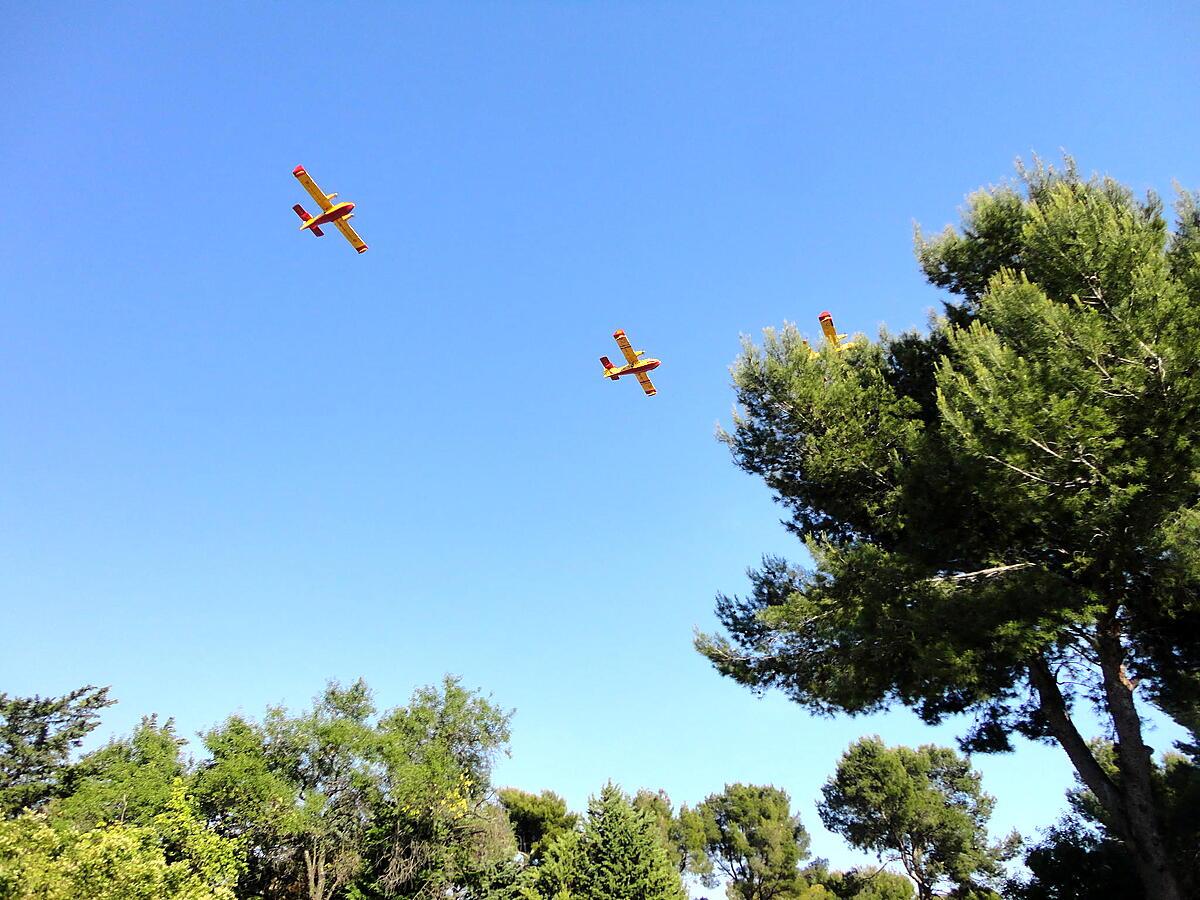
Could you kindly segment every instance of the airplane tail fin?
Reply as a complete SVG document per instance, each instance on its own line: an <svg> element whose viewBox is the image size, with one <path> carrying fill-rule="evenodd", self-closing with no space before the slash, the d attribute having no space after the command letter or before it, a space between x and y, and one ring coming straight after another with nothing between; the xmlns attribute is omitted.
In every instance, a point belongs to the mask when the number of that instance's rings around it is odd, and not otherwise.
<svg viewBox="0 0 1200 900"><path fill-rule="evenodd" d="M608 377L613 380L618 380L620 376L612 375L607 374L614 368L610 359L606 356L602 356L600 360L605 370L605 377Z"/></svg>
<svg viewBox="0 0 1200 900"><path fill-rule="evenodd" d="M292 207L302 221L308 223L313 217L305 211L301 205L297 204ZM320 237L324 235L319 227L314 225L310 226L303 225L302 228L308 228L315 236Z"/></svg>

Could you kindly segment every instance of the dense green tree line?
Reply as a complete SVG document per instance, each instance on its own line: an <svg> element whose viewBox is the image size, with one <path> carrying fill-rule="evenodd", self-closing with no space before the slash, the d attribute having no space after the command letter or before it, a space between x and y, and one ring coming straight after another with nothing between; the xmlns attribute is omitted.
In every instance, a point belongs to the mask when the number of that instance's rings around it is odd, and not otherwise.
<svg viewBox="0 0 1200 900"><path fill-rule="evenodd" d="M821 816L836 816L852 845L884 854L897 848L854 829L872 829L872 809L924 855L925 869L908 869L915 882L885 870L833 872L821 861L808 859L809 837L786 792L774 787L732 783L693 806L675 806L665 792L643 789L630 796L611 784L603 787L580 816L558 794L492 786L491 764L507 747L510 714L450 677L439 686L416 690L408 705L380 712L365 684L331 685L303 712L270 707L260 721L237 715L200 734L200 757L191 757L172 720L146 716L134 731L73 760L70 753L97 724L108 694L89 687L58 699L0 697L0 795L10 798L0 822L0 900L85 897L178 900L354 900L450 897L473 900L684 900L688 887L724 890L732 900L887 900L913 897L913 883L971 884L975 875L994 876L997 856L984 840L990 804L969 764L951 750L887 748L872 738L850 748L827 788ZM938 765L908 770L859 764L864 747L881 759L936 758ZM862 802L882 782L884 795L906 798L898 807Z"/></svg>
<svg viewBox="0 0 1200 900"><path fill-rule="evenodd" d="M272 707L259 722L235 715L202 735L203 758L188 759L172 722L146 717L131 736L115 740L73 763L67 755L95 725L107 693L89 688L55 700L0 697L0 796L4 797L6 818L0 824L0 897L41 897L52 883L62 896L92 896L90 884L106 871L123 873L106 888L114 896L201 898L308 898L435 897L452 890L466 896L485 893L511 864L515 849L512 825L489 785L493 760L507 746L509 714L449 677L440 686L417 690L408 705L379 712L365 684L330 685L308 710L296 714Z"/></svg>

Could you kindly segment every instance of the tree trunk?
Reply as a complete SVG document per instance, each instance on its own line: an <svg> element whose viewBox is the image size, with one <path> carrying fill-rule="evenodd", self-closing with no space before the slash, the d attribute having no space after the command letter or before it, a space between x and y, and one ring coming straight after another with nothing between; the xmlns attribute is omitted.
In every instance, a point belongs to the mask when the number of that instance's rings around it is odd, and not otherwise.
<svg viewBox="0 0 1200 900"><path fill-rule="evenodd" d="M1142 883L1150 900L1182 900L1182 894L1172 869L1160 831L1150 785L1150 752L1142 740L1140 720L1133 702L1132 686L1121 670L1123 653L1118 636L1110 634L1100 638L1101 666L1108 708L1118 737L1118 767L1122 777L1115 783L1104 771L1072 721L1056 678L1043 657L1036 657L1029 665L1030 679L1039 696L1041 710L1045 714L1052 733L1066 752L1080 778L1112 818L1114 829L1131 850Z"/></svg>
<svg viewBox="0 0 1200 900"><path fill-rule="evenodd" d="M325 892L324 849L315 845L312 851L305 849L304 854L308 882L309 900L324 900Z"/></svg>
<svg viewBox="0 0 1200 900"><path fill-rule="evenodd" d="M1117 763L1121 776L1119 788L1123 797L1129 834L1128 839L1140 877L1150 897L1165 900L1180 900L1182 896L1161 832L1153 793L1151 750L1144 744L1140 719L1134 703L1134 685L1126 675L1123 664L1125 655L1116 624L1100 632L1098 645L1107 706L1113 722L1117 740Z"/></svg>

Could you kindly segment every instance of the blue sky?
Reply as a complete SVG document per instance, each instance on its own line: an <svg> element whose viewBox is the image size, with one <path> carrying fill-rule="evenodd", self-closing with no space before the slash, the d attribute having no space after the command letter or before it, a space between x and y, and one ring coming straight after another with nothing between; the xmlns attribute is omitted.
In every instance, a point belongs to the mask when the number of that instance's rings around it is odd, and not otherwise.
<svg viewBox="0 0 1200 900"><path fill-rule="evenodd" d="M764 486L737 470L712 433L730 418L729 366L741 335L792 319L811 332L826 307L844 332L920 326L940 295L922 282L912 255L913 220L934 231L955 220L967 192L1010 177L1016 156L1074 154L1080 165L1168 195L1173 181L1200 188L1198 13L1190 4L1160 4L1153 15L1126 4L4 4L8 48L0 60L0 161L8 211L0 241L0 471L1 691L56 694L83 683L111 684L121 704L106 713L103 736L128 730L144 712L175 716L184 734L278 701L301 707L331 678L366 677L384 707L452 671L515 711L512 757L498 765L497 782L560 792L577 808L609 778L691 803L737 779L786 786L822 854L845 866L860 858L821 828L813 804L844 747L866 732L894 742L949 742L959 725L927 729L905 710L866 719L815 719L777 696L761 700L717 676L691 648L693 627L713 628L713 594L745 589L745 569L766 553L798 555ZM1071 778L1062 751L1025 745L1016 755L976 760L998 802L995 831L1050 824ZM355 223L372 249L360 257L333 232L319 241L297 231L295 164L359 207ZM656 398L599 376L615 327L662 360Z"/></svg>

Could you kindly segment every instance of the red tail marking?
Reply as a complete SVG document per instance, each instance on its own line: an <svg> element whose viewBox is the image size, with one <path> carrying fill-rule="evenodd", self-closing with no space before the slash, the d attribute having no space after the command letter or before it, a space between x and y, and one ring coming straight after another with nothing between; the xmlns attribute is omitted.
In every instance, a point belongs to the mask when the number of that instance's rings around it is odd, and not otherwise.
<svg viewBox="0 0 1200 900"><path fill-rule="evenodd" d="M305 211L301 205L297 204L292 207L302 221L307 222L312 221L312 216ZM318 226L314 225L308 228L315 236L320 237L324 234Z"/></svg>
<svg viewBox="0 0 1200 900"><path fill-rule="evenodd" d="M607 356L601 356L600 360L606 371L613 368L611 361Z"/></svg>

